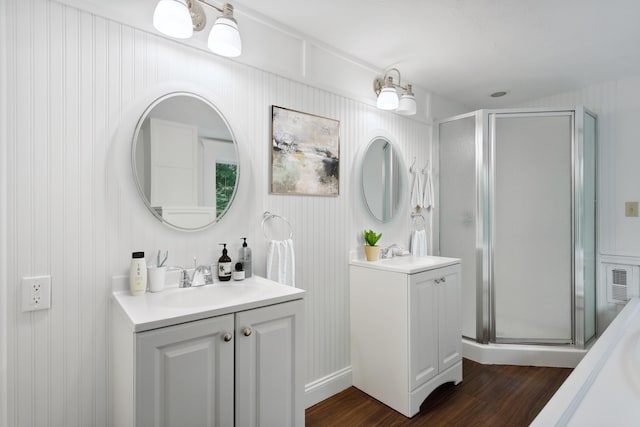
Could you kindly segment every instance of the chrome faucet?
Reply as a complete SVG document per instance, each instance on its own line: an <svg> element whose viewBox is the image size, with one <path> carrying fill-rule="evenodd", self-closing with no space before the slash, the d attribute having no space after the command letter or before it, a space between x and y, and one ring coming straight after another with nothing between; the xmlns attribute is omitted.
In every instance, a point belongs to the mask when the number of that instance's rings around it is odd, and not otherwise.
<svg viewBox="0 0 640 427"><path fill-rule="evenodd" d="M191 286L201 286L206 285L213 284L213 276L210 267L205 265L200 265L195 268L192 278Z"/></svg>
<svg viewBox="0 0 640 427"><path fill-rule="evenodd" d="M180 288L191 287L191 279L187 270L183 268L181 268L181 276L180 280L179 285Z"/></svg>
<svg viewBox="0 0 640 427"><path fill-rule="evenodd" d="M381 248L380 258L383 259L388 258L392 258L395 256L403 256L410 255L410 252L405 249L399 245L394 243L389 246L385 248Z"/></svg>
<svg viewBox="0 0 640 427"><path fill-rule="evenodd" d="M190 277L188 270L184 268L181 268L181 276L179 286L180 288L200 286L206 285L213 284L213 276L210 267L205 265L197 265L197 260L194 256L194 269L192 274Z"/></svg>
<svg viewBox="0 0 640 427"><path fill-rule="evenodd" d="M391 245L387 247L381 249L380 257L383 258L391 258L395 255L394 254L393 248L398 248L398 245L394 243L394 244Z"/></svg>

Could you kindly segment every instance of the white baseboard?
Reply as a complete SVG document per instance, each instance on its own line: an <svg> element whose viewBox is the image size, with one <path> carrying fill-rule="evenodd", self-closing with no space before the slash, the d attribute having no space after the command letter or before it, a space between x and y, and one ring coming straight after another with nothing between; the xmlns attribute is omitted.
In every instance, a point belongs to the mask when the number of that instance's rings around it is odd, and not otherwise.
<svg viewBox="0 0 640 427"><path fill-rule="evenodd" d="M519 344L480 344L470 340L463 339L463 356L469 359L482 364L515 365L527 366L558 367L575 368L587 352L587 350L564 346L523 345Z"/></svg>
<svg viewBox="0 0 640 427"><path fill-rule="evenodd" d="M305 409L310 407L352 386L352 371L351 366L347 367L342 369L324 377L310 383L305 386Z"/></svg>

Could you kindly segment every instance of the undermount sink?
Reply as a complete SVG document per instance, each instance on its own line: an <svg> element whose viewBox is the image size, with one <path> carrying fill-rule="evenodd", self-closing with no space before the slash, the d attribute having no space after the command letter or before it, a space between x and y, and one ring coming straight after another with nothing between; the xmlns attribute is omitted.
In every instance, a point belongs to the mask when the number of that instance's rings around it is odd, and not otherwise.
<svg viewBox="0 0 640 427"><path fill-rule="evenodd" d="M435 259L440 259L437 257L433 257L429 256L425 257L403 256L396 256L398 257L380 259L379 262L386 264L399 265L403 265L419 263L423 263L431 261Z"/></svg>
<svg viewBox="0 0 640 427"><path fill-rule="evenodd" d="M222 304L227 304L231 301L242 298L260 295L260 286L252 283L227 282L229 283L219 283L208 285L184 288L175 288L153 295L153 304L167 308L190 308L205 307Z"/></svg>

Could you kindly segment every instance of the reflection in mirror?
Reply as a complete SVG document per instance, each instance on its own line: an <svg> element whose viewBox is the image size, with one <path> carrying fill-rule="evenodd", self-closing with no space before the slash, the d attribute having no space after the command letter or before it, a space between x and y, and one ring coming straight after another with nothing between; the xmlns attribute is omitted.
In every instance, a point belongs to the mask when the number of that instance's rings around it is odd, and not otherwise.
<svg viewBox="0 0 640 427"><path fill-rule="evenodd" d="M388 139L381 137L376 137L371 141L364 154L362 165L362 188L365 202L370 213L378 220L382 222L388 222L393 218L399 207L403 185L403 165L398 151Z"/></svg>
<svg viewBox="0 0 640 427"><path fill-rule="evenodd" d="M176 228L184 230L199 230L217 222L228 210L234 198L239 178L238 150L233 133L221 113L207 100L193 93L177 92L162 96L150 105L140 119L134 134L132 150L132 165L139 192L147 206L158 219Z"/></svg>

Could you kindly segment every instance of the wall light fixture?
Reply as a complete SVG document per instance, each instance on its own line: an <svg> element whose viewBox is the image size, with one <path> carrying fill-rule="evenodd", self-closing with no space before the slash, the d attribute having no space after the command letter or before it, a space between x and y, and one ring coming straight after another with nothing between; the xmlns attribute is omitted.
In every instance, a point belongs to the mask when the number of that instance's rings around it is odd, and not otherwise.
<svg viewBox="0 0 640 427"><path fill-rule="evenodd" d="M377 108L385 110L395 110L398 114L407 115L412 115L416 114L417 108L415 97L412 91L412 85L408 83L405 87L401 83L401 78L400 71L396 68L392 68L386 71L383 78L374 78L374 90L377 96ZM394 83L393 77L389 75L394 70L398 76L398 84ZM397 89L399 89L403 92L399 98Z"/></svg>
<svg viewBox="0 0 640 427"><path fill-rule="evenodd" d="M232 15L234 10L231 4L225 3L221 9L202 0L160 0L155 9L153 17L153 24L156 29L167 36L184 39L192 36L194 31L202 31L206 25L206 16L201 4L214 8L222 14L215 21L208 38L208 48L215 53L227 57L236 57L240 55L242 50L242 45L237 22Z"/></svg>

